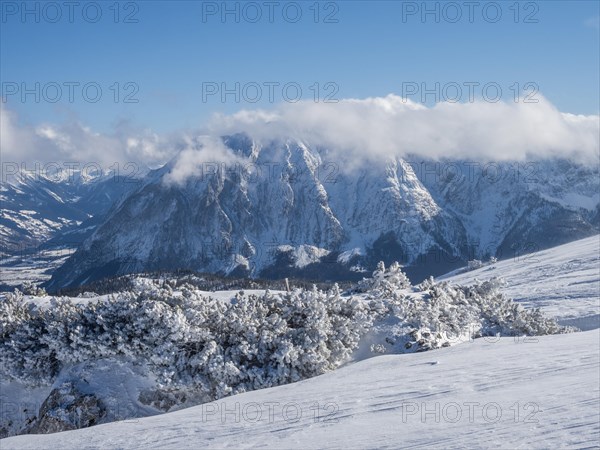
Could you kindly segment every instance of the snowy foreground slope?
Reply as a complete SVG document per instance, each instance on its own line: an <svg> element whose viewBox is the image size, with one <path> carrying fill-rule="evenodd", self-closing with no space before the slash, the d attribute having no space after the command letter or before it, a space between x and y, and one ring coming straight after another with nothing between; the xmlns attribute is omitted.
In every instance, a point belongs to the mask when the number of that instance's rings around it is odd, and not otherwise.
<svg viewBox="0 0 600 450"><path fill-rule="evenodd" d="M354 363L320 376L287 385L236 395L205 404L151 417L109 423L78 430L46 435L23 435L0 440L0 448L242 448L247 447L290 448L470 447L533 448L597 448L600 440L600 340L598 321L600 306L599 235L521 258L497 262L474 271L451 274L443 278L451 283L471 284L475 278L483 280L499 275L506 280L505 292L528 307L539 306L549 315L588 331L546 336L485 337L473 340L467 338L457 345L428 352L380 356L359 361L367 355L355 354ZM109 388L127 395L128 382L117 377ZM371 330L370 338L378 335L376 326ZM220 292L218 297L234 295ZM387 331L385 322L380 329Z"/></svg>
<svg viewBox="0 0 600 450"><path fill-rule="evenodd" d="M429 446L440 448L465 447L538 448L597 447L600 440L599 331L593 331L536 338L530 342L511 338L483 339L433 352L372 358L312 379L284 386L247 393L168 414L56 434L18 436L1 441L1 449L52 448L253 448L371 448Z"/></svg>

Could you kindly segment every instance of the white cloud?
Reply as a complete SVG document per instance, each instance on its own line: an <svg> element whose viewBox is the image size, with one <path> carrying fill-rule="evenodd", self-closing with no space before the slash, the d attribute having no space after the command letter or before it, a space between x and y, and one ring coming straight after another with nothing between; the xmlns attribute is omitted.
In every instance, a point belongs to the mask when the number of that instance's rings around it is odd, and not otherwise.
<svg viewBox="0 0 600 450"><path fill-rule="evenodd" d="M394 95L381 98L349 99L334 103L299 102L294 104L282 104L271 110L244 110L232 115L216 115L205 128L194 131L181 131L165 136L158 135L150 130L137 129L127 124L119 124L111 134L100 134L77 122L32 126L20 124L14 113L0 106L2 160L20 162L51 162L74 161L84 163L94 162L107 167L115 163L133 162L154 167L161 165L180 152L179 157L173 164L169 182L180 183L197 170L202 162L231 161L234 156L223 146L218 137L227 134L243 132L262 143L275 139L297 138L330 149L328 157L338 158L348 169L369 160L373 161L409 155L435 159L449 158L482 161L518 161L560 157L597 165L599 156L600 117L562 113L541 96L538 103L487 103L483 101L471 103L440 103L432 107L426 107Z"/></svg>
<svg viewBox="0 0 600 450"><path fill-rule="evenodd" d="M16 114L0 105L1 141L2 161L28 165L35 162L48 163L77 162L83 164L94 163L104 167L130 162L152 166L161 165L175 154L177 147L169 137L163 138L148 130L134 129L123 124L117 126L111 134L101 134L78 122L69 122L58 125L47 123L40 124L36 126L20 123Z"/></svg>
<svg viewBox="0 0 600 450"><path fill-rule="evenodd" d="M167 185L184 183L190 176L204 174L209 170L213 173L222 168L221 163L231 167L237 163L242 164L244 163L227 147L223 144L222 140L216 137L208 136L200 136L193 139L189 139L185 148L179 153L177 158L173 161L169 173L165 176L164 181Z"/></svg>
<svg viewBox="0 0 600 450"><path fill-rule="evenodd" d="M554 157L564 157L586 162L598 160L600 124L600 116L577 116L560 112L544 98L539 98L539 103L503 103L487 103L483 101L468 103L441 103L429 108L392 95L383 98L351 99L329 104L306 102L282 105L274 111L243 111L231 116L215 116L209 129L215 134L244 131L256 139L295 137L325 146L351 159L375 159L396 156L416 155L428 158L457 158L490 161L536 159Z"/></svg>

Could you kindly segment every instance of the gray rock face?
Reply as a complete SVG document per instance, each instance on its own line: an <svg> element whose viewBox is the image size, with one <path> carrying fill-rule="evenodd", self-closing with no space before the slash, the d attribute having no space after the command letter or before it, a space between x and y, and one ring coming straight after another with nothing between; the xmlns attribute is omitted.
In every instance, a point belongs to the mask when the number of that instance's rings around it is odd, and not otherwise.
<svg viewBox="0 0 600 450"><path fill-rule="evenodd" d="M598 231L598 169L581 167L564 161L541 162L533 168L523 167L515 174L509 163L497 164L494 168L457 161L439 163L428 161L415 164L396 158L351 167L337 155L334 159L327 150L294 139L260 143L239 135L223 139L237 163L206 163L196 166L190 175L177 183L169 182L182 163L176 158L164 167L149 174L143 184L112 210L107 219L64 265L55 272L47 289L78 285L104 277L142 271L184 269L241 276L278 278L288 276L320 280L359 279L379 261L401 261L414 281L464 265L467 260L489 256L510 257L517 252L532 251L592 234ZM457 165L458 169L448 170L449 164Z"/></svg>
<svg viewBox="0 0 600 450"><path fill-rule="evenodd" d="M141 392L138 399L141 404L149 406L163 412L167 412L175 406L183 404L186 400L186 393L181 391L173 390L148 389Z"/></svg>
<svg viewBox="0 0 600 450"><path fill-rule="evenodd" d="M94 395L81 393L72 382L65 382L53 390L41 406L37 419L30 426L27 431L29 434L45 434L88 427L97 424L106 414L106 408Z"/></svg>

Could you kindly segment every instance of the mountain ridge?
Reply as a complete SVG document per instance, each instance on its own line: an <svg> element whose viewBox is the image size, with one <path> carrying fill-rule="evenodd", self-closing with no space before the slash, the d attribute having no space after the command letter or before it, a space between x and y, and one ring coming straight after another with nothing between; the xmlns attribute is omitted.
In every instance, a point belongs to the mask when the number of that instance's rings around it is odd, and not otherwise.
<svg viewBox="0 0 600 450"><path fill-rule="evenodd" d="M561 160L535 162L536 178L527 167L515 175L515 162L494 163L494 175L488 166L460 161L423 161L435 169L420 170L406 159L393 158L356 165L347 170L340 155L298 139L259 142L245 135L232 135L221 138L220 160L206 151L208 144L199 141L194 149L184 152L160 169L150 172L139 186L113 208L107 218L52 277L48 289L77 285L99 278L146 270L183 269L240 276L275 278L290 276L323 280L359 279L379 261L400 260L414 280L449 271L473 258L494 256L507 257L518 252L529 252L594 234L598 229L598 170ZM582 206L570 204L569 198L580 198ZM573 187L566 181L579 179Z"/></svg>

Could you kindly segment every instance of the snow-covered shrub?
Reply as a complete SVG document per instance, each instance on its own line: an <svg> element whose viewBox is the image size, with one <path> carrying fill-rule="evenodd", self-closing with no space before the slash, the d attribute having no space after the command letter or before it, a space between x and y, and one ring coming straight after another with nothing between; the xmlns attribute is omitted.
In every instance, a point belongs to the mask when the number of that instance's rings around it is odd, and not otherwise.
<svg viewBox="0 0 600 450"><path fill-rule="evenodd" d="M1 369L4 376L33 384L49 384L63 366L101 358L125 357L150 363L156 376L164 386L184 386L197 390L207 401L240 392L292 382L330 371L346 361L371 323L368 305L356 298L342 296L337 287L325 293L316 289L273 294L268 291L262 296L238 294L232 303L215 300L190 287L183 286L178 296L169 288L120 293L110 297L107 301L76 303L67 298L54 298L48 308L25 302L21 294L11 294L0 304L2 308L0 354Z"/></svg>
<svg viewBox="0 0 600 450"><path fill-rule="evenodd" d="M388 298L382 300L387 309L387 313L379 314L380 320L394 323L385 328L382 339L387 345L387 351L399 353L430 350L485 336L526 336L552 334L568 332L570 328L559 326L554 319L546 318L538 309L528 310L501 294L502 280L496 278L483 282L478 282L472 286L464 286L452 285L447 282L436 283L431 279L426 280L411 291L396 292ZM373 349L375 353L382 353L382 348L375 345Z"/></svg>
<svg viewBox="0 0 600 450"><path fill-rule="evenodd" d="M48 326L52 325L46 320L45 314L32 304L26 301L23 295L19 290L12 294L6 294L4 299L0 301L0 374L32 384L50 384L58 372L61 366L53 350L41 339L48 334Z"/></svg>
<svg viewBox="0 0 600 450"><path fill-rule="evenodd" d="M21 285L20 290L21 292L26 295L38 296L42 296L46 295L46 292L44 288L39 287L30 281L26 281Z"/></svg>
<svg viewBox="0 0 600 450"><path fill-rule="evenodd" d="M381 262L370 279L363 280L355 291L356 295L341 294L337 284L327 291L316 289L296 289L289 292L265 292L259 295L240 292L230 301L216 300L193 285L143 280L130 283L135 289L100 298L54 297L39 304L17 291L0 299L0 375L3 380L14 380L30 385L49 385L66 373L60 370L95 361L124 361L150 372L152 380L138 400L165 410L185 401L189 404L210 401L232 394L294 382L333 370L351 359L361 344L365 343L366 352L377 353L424 351L483 336L541 335L569 331L536 310L527 310L502 295L500 281L495 279L466 287L426 280L417 287L412 286L398 264L392 264L387 270Z"/></svg>
<svg viewBox="0 0 600 450"><path fill-rule="evenodd" d="M496 263L498 261L496 257L491 256L488 261L482 261L477 259L471 260L468 261L466 269L464 269L465 273L467 271L471 271L476 270L483 267L492 265Z"/></svg>
<svg viewBox="0 0 600 450"><path fill-rule="evenodd" d="M185 305L186 314L192 313L202 326L198 327L196 335L187 344L184 352L178 352L179 358L174 364L179 370L166 377L165 382L189 384L200 387L210 399L219 398L230 394L293 382L329 371L346 361L371 323L367 307L356 299L341 296L337 288L326 293L316 290L301 290L280 294L273 294L268 291L262 296L239 294L231 305L216 301L217 313L207 318L198 317L199 312L195 304L207 305L210 299L195 299L193 291L183 296L189 303Z"/></svg>
<svg viewBox="0 0 600 450"><path fill-rule="evenodd" d="M411 284L408 278L402 270L402 266L396 262L392 263L387 270L383 262L379 262L376 269L373 273L371 278L365 278L359 282L355 292L368 293L371 298L380 298L389 296L398 289L408 288Z"/></svg>
<svg viewBox="0 0 600 450"><path fill-rule="evenodd" d="M475 259L473 260L469 260L467 265L467 269L468 271L472 271L480 268L484 266L484 264L481 260Z"/></svg>

